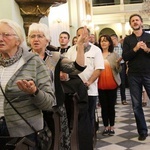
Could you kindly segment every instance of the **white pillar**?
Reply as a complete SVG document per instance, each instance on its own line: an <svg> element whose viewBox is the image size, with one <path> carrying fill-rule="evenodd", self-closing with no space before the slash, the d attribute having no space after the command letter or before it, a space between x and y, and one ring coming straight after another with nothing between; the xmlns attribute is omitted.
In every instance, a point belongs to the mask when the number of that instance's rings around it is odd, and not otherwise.
<svg viewBox="0 0 150 150"><path fill-rule="evenodd" d="M71 41L72 39L76 34L76 31L79 26L79 21L80 23L79 18L79 7L78 6L79 0L75 0L71 1L73 0L68 0L69 15L69 27L70 29Z"/></svg>
<svg viewBox="0 0 150 150"><path fill-rule="evenodd" d="M124 4L124 0L120 0L120 4Z"/></svg>
<svg viewBox="0 0 150 150"><path fill-rule="evenodd" d="M16 22L21 26L23 31L24 31L23 24L23 19L20 13L20 10L18 4L13 0L1 0L0 3L1 1L0 6L0 19L8 19L12 20ZM26 46L26 41L25 39L24 45ZM24 36L25 38L25 34L24 32Z"/></svg>
<svg viewBox="0 0 150 150"><path fill-rule="evenodd" d="M20 10L18 5L15 1L11 0L2 0L0 6L0 19L10 19L16 21L23 29L23 20L20 14Z"/></svg>
<svg viewBox="0 0 150 150"><path fill-rule="evenodd" d="M122 37L124 38L126 36L125 32L126 34L125 27L125 23L121 23L122 25Z"/></svg>

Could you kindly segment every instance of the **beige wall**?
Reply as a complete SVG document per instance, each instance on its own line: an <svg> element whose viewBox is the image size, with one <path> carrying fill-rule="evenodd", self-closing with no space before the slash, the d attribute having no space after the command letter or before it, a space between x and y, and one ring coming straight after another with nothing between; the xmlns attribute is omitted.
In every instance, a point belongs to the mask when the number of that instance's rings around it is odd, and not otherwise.
<svg viewBox="0 0 150 150"><path fill-rule="evenodd" d="M21 27L23 27L23 22L22 17L21 17L19 8L17 4L14 0L1 0L0 11L0 19L5 19L3 18L7 19L11 19L15 21L20 24Z"/></svg>
<svg viewBox="0 0 150 150"><path fill-rule="evenodd" d="M12 10L11 12L12 8L12 0L1 0L0 9L0 19L7 18L7 19L11 19L12 17Z"/></svg>
<svg viewBox="0 0 150 150"><path fill-rule="evenodd" d="M1 1L0 8L0 19L10 19L15 21L21 26L23 31L24 31L23 24L23 20L20 14L20 11L17 3L13 0L1 0L0 3ZM26 46L26 42L25 40L25 44ZM24 34L25 36L25 33Z"/></svg>

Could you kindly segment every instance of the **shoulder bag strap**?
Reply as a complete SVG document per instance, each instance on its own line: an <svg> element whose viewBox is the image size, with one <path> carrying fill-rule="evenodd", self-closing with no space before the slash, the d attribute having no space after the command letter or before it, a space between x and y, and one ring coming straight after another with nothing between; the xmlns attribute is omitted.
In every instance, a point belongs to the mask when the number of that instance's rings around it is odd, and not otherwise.
<svg viewBox="0 0 150 150"><path fill-rule="evenodd" d="M11 106L17 113L26 123L34 132L37 132L35 128L22 116L14 106L7 97L3 90L1 85L0 84L0 88L2 92L2 93L7 101Z"/></svg>

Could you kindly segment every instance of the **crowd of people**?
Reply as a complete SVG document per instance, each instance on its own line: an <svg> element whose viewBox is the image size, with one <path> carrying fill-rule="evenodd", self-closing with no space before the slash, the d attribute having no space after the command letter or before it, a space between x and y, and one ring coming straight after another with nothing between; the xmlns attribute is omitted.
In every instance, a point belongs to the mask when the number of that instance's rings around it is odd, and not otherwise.
<svg viewBox="0 0 150 150"><path fill-rule="evenodd" d="M117 103L117 91L120 87L121 103L124 105L128 105L126 98L126 83L127 77L130 91L133 110L137 126L137 130L139 135L138 140L145 140L148 135L148 131L144 115L143 109L147 104L145 93L150 97L149 83L150 73L150 41L149 43L150 34L143 31L143 22L142 17L138 14L132 14L129 19L130 26L133 30L132 34L126 37L120 43L117 34L107 35L100 35L97 41L95 35L90 33L90 30L86 27L79 27L76 31L76 35L72 38L70 46L70 35L67 31L62 31L59 36L60 47L51 46L49 28L45 23L32 23L29 27L27 38L30 48L26 50L22 44L24 40L22 28L15 22L8 19L1 19L0 22L0 149L4 150L9 139L3 137L26 137L36 143L32 150L39 150L35 131L16 113L19 112L37 131L42 130L44 126L45 121L52 133L52 143L51 150L54 148L55 125L54 121L53 114L59 112L61 132L59 150L71 150L71 142L70 138L73 127L73 103L71 102L75 92L79 96L77 104L79 112L78 115L78 136L79 150L91 150L95 147L93 138L95 133L95 111L98 98L101 109L101 113L104 129L101 134L111 136L115 134L115 106Z"/></svg>

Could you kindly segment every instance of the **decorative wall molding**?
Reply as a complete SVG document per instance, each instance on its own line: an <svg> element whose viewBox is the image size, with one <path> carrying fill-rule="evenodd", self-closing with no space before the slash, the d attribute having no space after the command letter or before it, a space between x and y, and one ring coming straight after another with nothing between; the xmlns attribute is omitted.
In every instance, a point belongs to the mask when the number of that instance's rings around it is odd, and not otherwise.
<svg viewBox="0 0 150 150"><path fill-rule="evenodd" d="M48 16L49 12L50 12L50 8L51 6L56 7L67 2L67 0L15 0L16 2L19 6L21 15L23 19L24 23L25 34L27 35L28 33L28 29L31 23L35 22L39 22L42 17L47 16Z"/></svg>

